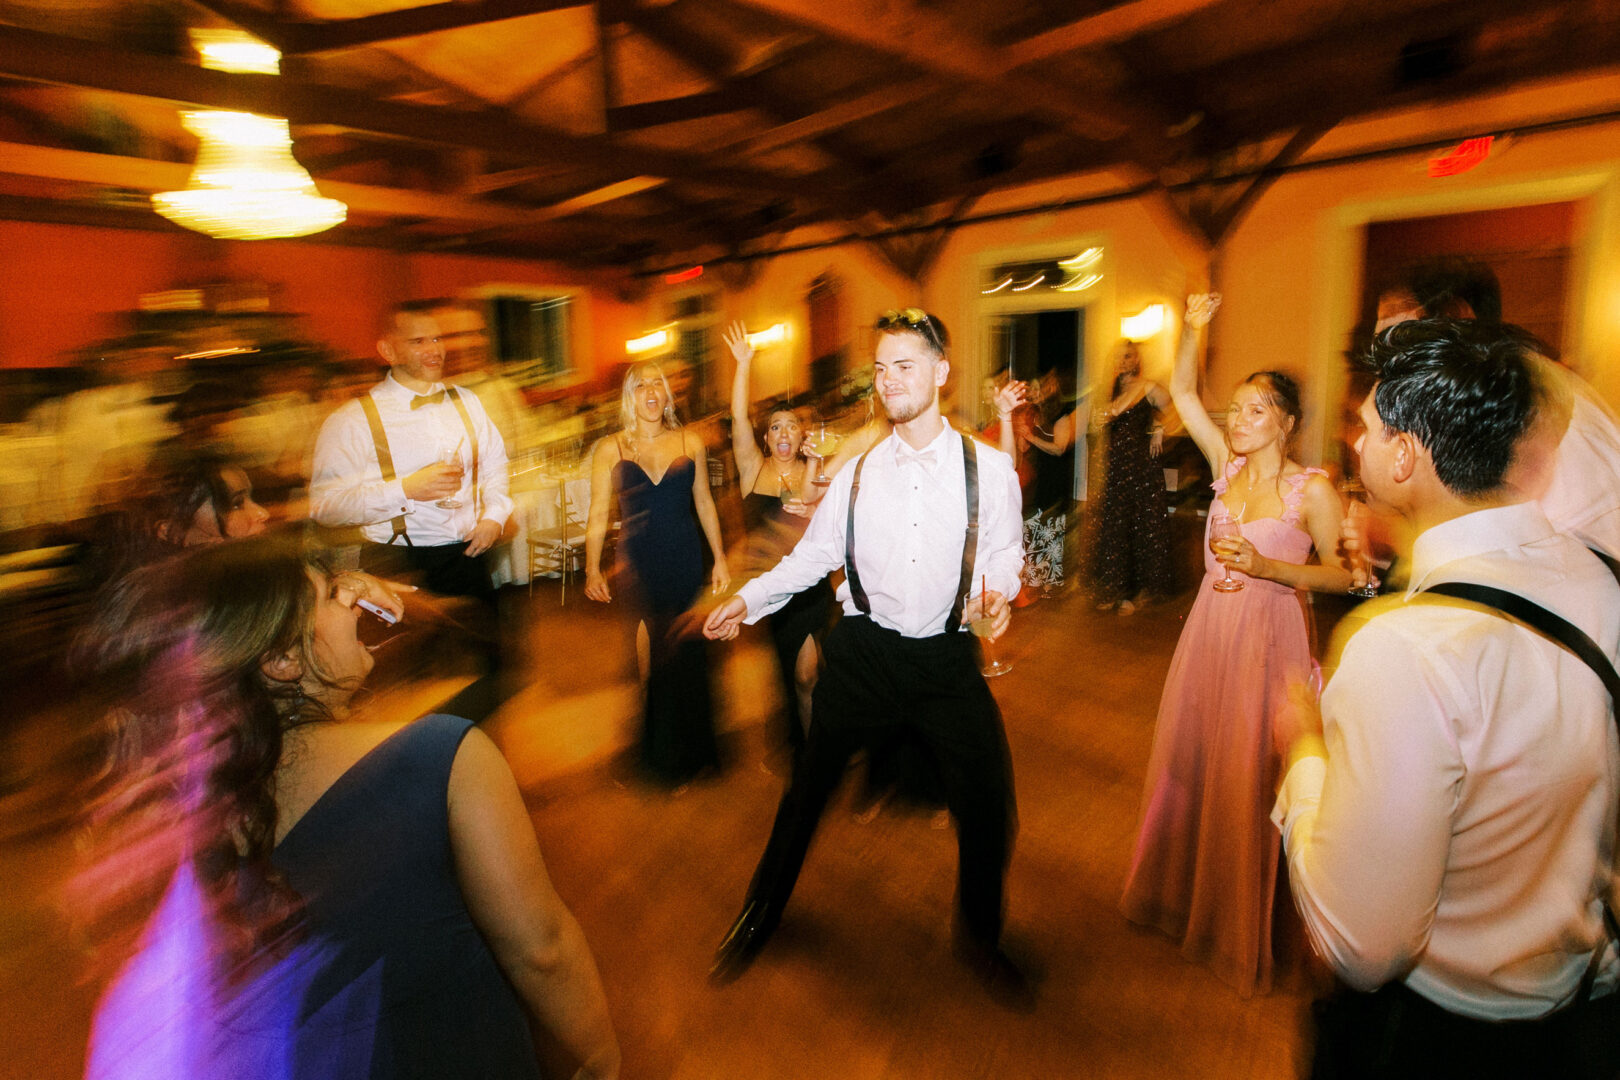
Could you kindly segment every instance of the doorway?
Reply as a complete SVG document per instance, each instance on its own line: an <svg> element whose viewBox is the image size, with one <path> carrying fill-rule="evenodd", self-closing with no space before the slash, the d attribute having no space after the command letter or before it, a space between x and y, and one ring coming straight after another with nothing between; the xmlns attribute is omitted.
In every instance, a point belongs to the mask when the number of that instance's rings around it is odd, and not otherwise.
<svg viewBox="0 0 1620 1080"><path fill-rule="evenodd" d="M1086 376L1084 307L1027 311L1000 311L989 316L991 348L989 374L998 375L1005 370L1012 378L1028 382L1032 388L1044 384L1050 388L1050 397L1040 404L1042 426L1049 430L1052 422L1080 406L1084 388L1089 385ZM1083 445L1084 427L1077 427L1076 442L1065 455L1042 466L1055 468L1070 501L1086 498L1086 455L1076 450ZM995 418L985 415L980 426ZM988 410L990 404L981 401L981 409Z"/></svg>

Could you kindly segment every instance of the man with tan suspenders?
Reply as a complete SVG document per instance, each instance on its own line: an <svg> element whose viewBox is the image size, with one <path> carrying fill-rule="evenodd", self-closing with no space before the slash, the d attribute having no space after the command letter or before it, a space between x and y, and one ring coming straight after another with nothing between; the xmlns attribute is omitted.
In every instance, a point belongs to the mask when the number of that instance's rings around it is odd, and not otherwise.
<svg viewBox="0 0 1620 1080"><path fill-rule="evenodd" d="M981 674L966 623L989 617L992 638L1005 631L1022 564L1020 491L1008 456L957 433L940 417L939 390L948 377L947 334L939 320L917 309L889 313L878 321L874 384L895 431L837 474L795 550L715 610L703 628L710 638L725 639L841 567L847 579L837 592L844 614L825 642L826 669L814 691L811 726L744 907L716 955L710 978L725 983L745 971L773 932L787 903L818 821L852 754L899 729L929 751L937 766L959 839L956 954L1001 1004L1022 1009L1034 1006L1032 992L1019 969L1000 949L1004 877L1011 850L1015 813L1010 757L998 707Z"/></svg>
<svg viewBox="0 0 1620 1080"><path fill-rule="evenodd" d="M324 422L316 442L311 490L311 517L320 525L336 528L358 527L361 537L360 566L375 574L419 576L422 587L441 595L469 597L476 601L469 625L493 668L499 660L493 584L481 558L499 539L512 509L505 444L475 394L443 383L445 353L434 312L443 302L421 301L397 305L385 319L376 349L391 368L389 375L363 395L344 404Z"/></svg>

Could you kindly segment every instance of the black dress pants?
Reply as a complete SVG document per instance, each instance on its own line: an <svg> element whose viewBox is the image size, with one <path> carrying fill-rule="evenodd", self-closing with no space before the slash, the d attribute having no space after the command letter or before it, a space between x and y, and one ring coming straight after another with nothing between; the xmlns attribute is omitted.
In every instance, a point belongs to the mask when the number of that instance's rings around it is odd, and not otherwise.
<svg viewBox="0 0 1620 1080"><path fill-rule="evenodd" d="M1016 825L1010 757L998 707L980 672L971 635L959 631L916 640L881 627L864 616L844 616L828 635L824 647L826 667L814 691L812 723L750 890L751 898L780 910L790 897L818 822L853 753L900 731L921 743L937 762L948 808L956 824L959 852L957 897L962 931L980 943L995 945L1001 932L1004 877Z"/></svg>

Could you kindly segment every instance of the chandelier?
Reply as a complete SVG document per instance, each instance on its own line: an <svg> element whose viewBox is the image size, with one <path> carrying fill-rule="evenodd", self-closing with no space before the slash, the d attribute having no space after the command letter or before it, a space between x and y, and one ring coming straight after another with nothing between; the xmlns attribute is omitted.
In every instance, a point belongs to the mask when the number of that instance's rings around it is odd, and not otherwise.
<svg viewBox="0 0 1620 1080"><path fill-rule="evenodd" d="M158 213L181 226L222 239L247 240L303 236L329 229L346 219L346 204L320 195L310 175L293 157L288 120L248 113L209 110L184 112L182 124L201 141L195 166L185 189L154 194L151 202ZM235 71L278 71L279 53L249 37L261 55L245 61L240 57L244 35L233 35L222 57L217 34L193 31L204 66Z"/></svg>

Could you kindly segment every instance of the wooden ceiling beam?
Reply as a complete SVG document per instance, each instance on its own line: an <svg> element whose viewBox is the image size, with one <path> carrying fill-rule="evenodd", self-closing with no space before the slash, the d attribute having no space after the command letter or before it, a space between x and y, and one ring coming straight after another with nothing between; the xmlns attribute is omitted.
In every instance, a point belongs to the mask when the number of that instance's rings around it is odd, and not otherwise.
<svg viewBox="0 0 1620 1080"><path fill-rule="evenodd" d="M916 0L842 0L835 4L820 0L732 0L743 6L762 11L787 22L901 61L917 69L991 89L999 95L1021 101L1028 108L1049 117L1071 134L1099 143L1119 143L1140 166L1150 173L1170 158L1165 119L1133 103L1112 98L1102 87L1071 88L1016 70L1010 50L997 49Z"/></svg>
<svg viewBox="0 0 1620 1080"><path fill-rule="evenodd" d="M1009 45L1003 51L1006 70L1012 70L1070 53L1115 44L1184 19L1227 0L1130 0L1108 9Z"/></svg>
<svg viewBox="0 0 1620 1080"><path fill-rule="evenodd" d="M616 132L632 131L745 110L754 106L747 97L736 92L735 87L721 90L702 92L681 97L626 105L611 106L606 110L608 131Z"/></svg>
<svg viewBox="0 0 1620 1080"><path fill-rule="evenodd" d="M550 222L618 198L627 197L663 183L662 178L643 176L598 188L546 206L529 207L411 189L400 189L325 180L318 185L322 195L343 201L353 213L450 221L485 227L524 227ZM184 188L193 168L185 164L0 142L0 172L21 176L129 189L147 193Z"/></svg>
<svg viewBox="0 0 1620 1080"><path fill-rule="evenodd" d="M822 176L799 177L748 167L714 167L697 156L645 147L619 147L604 138L574 135L513 118L496 110L464 111L378 100L364 93L299 81L287 76L227 73L88 41L45 34L12 26L0 26L0 73L31 80L288 118L293 123L327 124L376 134L486 151L494 157L523 163L550 164L560 159L574 162L582 172L606 172L620 179L651 174L733 190L760 191L838 205L842 192Z"/></svg>
<svg viewBox="0 0 1620 1080"><path fill-rule="evenodd" d="M762 154L784 146L812 139L865 119L915 103L938 91L938 82L931 78L919 78L887 86L788 122L782 123L764 132L737 139L715 143L703 148L705 154L731 153L742 155Z"/></svg>
<svg viewBox="0 0 1620 1080"><path fill-rule="evenodd" d="M281 24L288 44L281 49L285 55L304 55L357 47L528 16L556 10L583 6L590 0L451 0L344 20L325 22L289 22ZM211 6L221 0L203 0Z"/></svg>
<svg viewBox="0 0 1620 1080"><path fill-rule="evenodd" d="M755 71L746 77L736 74L738 60L714 42L691 32L665 9L627 0L619 13L636 31L741 99L779 124L794 121L812 110L802 103L770 90ZM843 165L865 172L878 165L865 154L832 138L830 130L805 139Z"/></svg>

